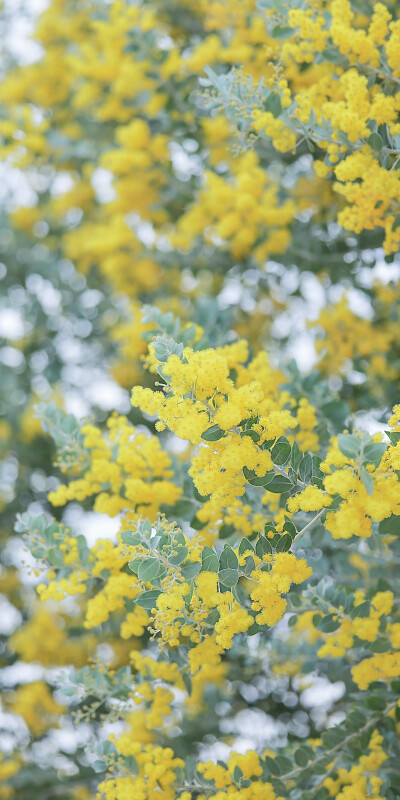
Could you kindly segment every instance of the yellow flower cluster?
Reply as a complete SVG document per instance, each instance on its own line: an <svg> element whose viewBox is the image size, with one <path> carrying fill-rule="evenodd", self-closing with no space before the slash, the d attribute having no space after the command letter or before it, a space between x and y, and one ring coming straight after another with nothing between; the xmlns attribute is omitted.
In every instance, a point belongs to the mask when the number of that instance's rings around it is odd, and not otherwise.
<svg viewBox="0 0 400 800"><path fill-rule="evenodd" d="M244 259L251 253L254 258L261 263L269 256L283 252L287 246L290 236L288 227L294 218L296 207L292 200L280 201L278 190L278 185L269 180L264 170L259 164L258 158L255 152L249 152L237 158L232 166L233 180L229 181L224 177L208 171L204 176L205 186L200 192L198 200L179 220L176 231L171 238L175 247L188 250L197 236L203 236L206 242L213 243L216 238L223 240L233 257L237 259ZM278 126L284 130L284 126L270 114L274 128Z"/></svg>
<svg viewBox="0 0 400 800"><path fill-rule="evenodd" d="M251 575L252 580L256 580L259 585L250 591L253 610L259 612L255 618L259 625L268 624L271 628L285 613L287 602L281 595L288 592L292 583L299 584L312 575L312 568L307 566L305 559L298 559L291 553L277 553L270 572L263 572L258 569L254 570Z"/></svg>
<svg viewBox="0 0 400 800"><path fill-rule="evenodd" d="M329 791L330 795L338 800L352 800L352 798L370 797L376 800L385 800L380 790L383 780L378 774L379 769L388 757L388 754L382 749L383 737L377 730L374 730L368 744L368 752L361 756L358 762L348 770L341 768L337 770L337 778L327 777L323 784Z"/></svg>
<svg viewBox="0 0 400 800"><path fill-rule="evenodd" d="M136 758L139 768L139 774L136 778L128 775L112 777L101 782L98 787L99 791L98 797L107 800L157 800L161 792L164 800L175 800L176 768L185 766L183 760L175 757L171 748L156 746L148 743L142 748L135 736L131 737L128 733L121 736L116 742L119 751L122 755Z"/></svg>
<svg viewBox="0 0 400 800"><path fill-rule="evenodd" d="M390 652L377 655L364 659L352 668L352 676L354 681L361 690L366 690L372 682L381 680L386 681L390 681L399 677L400 673L400 651L395 652Z"/></svg>
<svg viewBox="0 0 400 800"><path fill-rule="evenodd" d="M383 395L382 383L395 379L397 374L396 365L391 363L390 358L396 351L397 332L396 309L398 305L398 287L392 289L376 284L374 288L377 300L377 313L380 319L379 325L374 324L371 320L360 317L349 308L348 298L344 294L339 302L322 310L317 320L310 325L318 328L322 337L317 339L316 347L319 357L318 366L325 374L346 373L353 364L360 365L360 360L370 380L371 391L378 399Z"/></svg>
<svg viewBox="0 0 400 800"><path fill-rule="evenodd" d="M157 598L156 605L156 612L152 621L153 628L155 632L159 632L163 640L171 646L175 646L179 644L180 638L180 631L184 617L181 612L185 610L185 597L189 592L189 587L186 582L181 584L174 584L172 588L163 593ZM193 630L190 625L184 625L183 629L185 634L189 633Z"/></svg>
<svg viewBox="0 0 400 800"><path fill-rule="evenodd" d="M236 600L231 591L221 591L217 572L202 571L195 579L196 590L188 597L190 588L187 583L176 583L158 596L151 623L153 633L159 633L162 641L173 647L179 645L183 637L188 638L197 645L189 654L190 671L195 674L202 664L219 665L221 652L231 648L234 635L247 631L254 621L253 616ZM248 590L250 595L252 610L258 612L254 620L261 626L266 624L272 627L281 619L286 609L286 600L282 595L288 592L292 583L299 584L306 580L312 573L312 569L307 566L305 559L297 559L293 553L277 553L274 557L266 556L264 562L255 556L257 567L251 573ZM218 618L215 624L213 635L207 634L207 617L212 609L217 609ZM263 571L266 562L269 566L271 571Z"/></svg>
<svg viewBox="0 0 400 800"><path fill-rule="evenodd" d="M248 357L246 344L242 342L227 347L194 351L189 348L184 349L182 358L172 354L162 366L163 375L168 382L168 395L138 386L132 390L132 403L146 413L158 417L157 427L162 430L166 425L178 436L193 443L202 445L193 456L189 473L199 493L204 496L211 495L199 512L199 517L204 523L216 522L225 509L237 510L234 519L245 535L262 525L262 518L246 522L246 510L239 500L244 493L246 481L242 468L250 469L261 477L273 467L270 453L261 447L264 441L273 440L299 424L287 408L288 394L279 391L278 377L271 373L265 354L261 354L244 367ZM242 421L255 416L259 418L253 429L258 439L257 444L248 436L241 436L238 427ZM310 426L314 426L314 418L307 405L300 408L300 425L309 436ZM227 435L210 443L201 438L212 425L216 425ZM233 368L237 372L236 382L229 375Z"/></svg>
<svg viewBox="0 0 400 800"><path fill-rule="evenodd" d="M212 800L218 800L225 795L234 800L260 800L264 798L268 800L283 800L277 797L270 783L264 783L257 779L263 774L259 755L252 749L243 754L232 752L225 767L210 761L206 762L200 762L197 768L199 773L203 775L205 779L212 781L219 793L211 796ZM239 768L245 780L251 784L245 788L237 788L233 783L232 778L235 768Z"/></svg>
<svg viewBox="0 0 400 800"><path fill-rule="evenodd" d="M175 788L177 781L176 770L183 765L182 759L173 757L173 750L159 747L147 743L142 749L133 732L127 732L114 741L118 752L124 756L135 756L139 767L139 773L137 777L123 776L110 777L99 785L99 797L108 800L156 800L161 790L164 800L171 800L176 797ZM259 755L252 749L243 754L232 752L225 767L210 761L198 763L197 770L205 779L214 783L217 790L217 794L198 794L199 800L204 800L207 796L212 800L220 800L224 795L234 800L284 800L276 795L270 783L257 780L262 774ZM239 768L248 786L239 789L232 778L235 768ZM182 800L191 800L192 792L188 790L178 794Z"/></svg>
<svg viewBox="0 0 400 800"><path fill-rule="evenodd" d="M276 150L285 152L294 149L312 115L317 129L309 134L327 155L325 162L315 161L316 173L321 177L335 175L334 190L348 201L343 209L339 203L337 220L341 226L356 233L379 228L383 229L385 251L389 254L398 250L400 239L397 217L400 195L399 173L391 168L398 151L395 146L385 146L379 134L378 139L370 140L371 131L370 122L374 120L376 127L386 125L390 134L395 137L400 133L399 113L400 99L397 64L394 56L399 50L399 23L391 20L391 14L384 4L376 3L367 28L356 17L349 0L335 0L330 5L330 17L323 16L319 7L288 10L287 23L293 32L282 44L280 54L284 78L276 82L276 90L280 95L282 108L290 107L290 115L275 117L256 103L252 121L253 129L271 139ZM382 150L391 154L383 165L378 161ZM326 55L331 47L339 58L330 60ZM382 61L388 64L381 70Z"/></svg>
<svg viewBox="0 0 400 800"><path fill-rule="evenodd" d="M314 430L318 425L318 421L315 407L311 404L307 398L300 398L296 414L298 424L300 429L296 436L296 440L301 450L306 452L310 450L313 451L317 451L319 447L319 441L318 436Z"/></svg>
<svg viewBox="0 0 400 800"><path fill-rule="evenodd" d="M335 185L335 190L345 198L348 204L338 215L338 221L343 227L356 233L381 227L385 232L385 252L389 254L398 250L400 239L400 234L395 223L400 199L400 183L397 171L389 171L378 164L369 147L365 146L358 152L347 156L340 164L335 167L335 174L339 181ZM400 111L400 92L399 95L399 107L396 112Z"/></svg>
<svg viewBox="0 0 400 800"><path fill-rule="evenodd" d="M20 715L34 736L38 736L42 735L51 727L58 727L60 720L60 716L65 708L55 701L47 684L42 681L36 681L31 683L23 684L14 692L10 698L5 696L6 704L12 712Z"/></svg>
<svg viewBox="0 0 400 800"><path fill-rule="evenodd" d="M144 513L153 520L163 504L174 505L182 490L169 480L173 475L170 458L162 448L157 438L136 430L126 418L115 414L108 419L107 424L109 432L108 437L96 426L87 423L82 429L83 443L89 454L89 466L82 477L72 481L67 485L61 485L53 492L49 493L49 500L56 506L63 505L71 500L83 500L96 494L93 510L115 516L126 509L138 515Z"/></svg>
<svg viewBox="0 0 400 800"><path fill-rule="evenodd" d="M374 486L373 494L369 494L361 480L352 466L352 459L345 457L345 465L335 469L336 463L336 445L328 450L325 460L321 465L321 469L328 473L324 480L324 486L329 495L339 494L343 499L338 509L327 513L325 525L334 538L348 538L354 535L362 537L369 537L372 532L372 521L380 522L393 514L398 516L400 512L399 480L390 463L393 448L390 444L378 467L369 467Z"/></svg>
<svg viewBox="0 0 400 800"><path fill-rule="evenodd" d="M292 514L300 510L305 512L322 510L321 509L330 505L332 501L330 497L322 490L315 486L308 486L303 491L288 500L288 509Z"/></svg>
<svg viewBox="0 0 400 800"><path fill-rule="evenodd" d="M63 600L67 596L78 596L86 593L86 582L89 578L89 573L85 570L78 569L70 574L69 578L61 578L58 580L51 580L47 585L42 583L37 586L37 592L40 600L44 602L51 599L57 601ZM54 578L56 574L52 573L50 577Z"/></svg>
<svg viewBox="0 0 400 800"><path fill-rule="evenodd" d="M91 628L100 625L109 619L111 613L125 609L125 603L126 599L135 599L140 591L134 576L121 572L121 573L109 576L103 588L88 600L85 623L85 628ZM121 627L121 634L122 638L128 638L132 635L140 636L143 631L143 626L147 621L147 614L142 615L139 608L138 612L128 614L125 621Z"/></svg>
<svg viewBox="0 0 400 800"><path fill-rule="evenodd" d="M338 448L337 437L331 440L325 459L320 465L321 472L327 473L323 482L324 490L312 485L288 500L287 507L292 514L298 511L318 511L330 506L335 495L341 496L342 501L336 510L328 511L324 524L326 528L335 539L348 538L352 536L369 537L372 533L372 522L380 522L392 515L400 516L399 480L395 470L398 462L398 446L389 444L378 466L367 464L368 472L373 484L373 492L369 493L360 476L359 467L352 458L344 455ZM381 438L379 433L375 438L378 443Z"/></svg>
<svg viewBox="0 0 400 800"><path fill-rule="evenodd" d="M185 54L185 67L191 71L201 73L206 65L219 61L224 64L235 65L239 62L246 65L246 70L257 80L265 76L269 79L274 72L270 61L279 49L279 45L271 35L265 23L264 15L256 12L254 0L232 0L228 8L222 0L213 0L199 4L190 0L184 0L184 6L190 7L190 12L199 16L208 35L199 44L195 44L188 55ZM221 36L222 31L229 32L229 36Z"/></svg>
<svg viewBox="0 0 400 800"><path fill-rule="evenodd" d="M11 648L27 663L37 662L48 667L67 664L71 663L78 667L83 666L87 660L96 643L94 637L80 637L74 640L69 633L67 627L69 620L57 617L45 607L39 607L25 625L14 632L9 641Z"/></svg>
<svg viewBox="0 0 400 800"><path fill-rule="evenodd" d="M362 659L350 668L353 680L360 690L367 690L372 682L379 681L391 682L400 676L400 658L399 654L400 638L400 623L390 621L395 618L394 595L390 590L376 592L367 603L365 591L357 589L354 594L354 606L351 613L346 613L342 604L338 609L327 600L324 610L337 625L337 629L328 634L315 627L315 611L303 611L297 617L294 630L311 643L324 640L317 653L319 658L342 658L349 655L352 663L360 641L362 646L372 645L378 640L385 645L383 652Z"/></svg>
<svg viewBox="0 0 400 800"><path fill-rule="evenodd" d="M327 656L336 657L344 656L353 646L355 636L366 642L372 643L378 638L380 627L381 617L384 615L389 615L392 609L394 597L392 592L388 591L384 592L378 592L371 600L371 606L369 614L364 617L345 617L341 618L341 613L337 613L337 618L342 620L338 630L328 635L324 643L318 652L319 657L323 657ZM359 590L355 608L365 601L365 593Z"/></svg>

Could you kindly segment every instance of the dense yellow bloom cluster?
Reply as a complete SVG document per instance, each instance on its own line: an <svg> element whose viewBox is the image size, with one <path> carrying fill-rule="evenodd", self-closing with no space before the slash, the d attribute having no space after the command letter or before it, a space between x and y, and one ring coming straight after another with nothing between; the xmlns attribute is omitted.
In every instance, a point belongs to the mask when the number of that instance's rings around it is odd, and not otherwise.
<svg viewBox="0 0 400 800"><path fill-rule="evenodd" d="M85 570L78 569L70 574L69 578L61 578L58 580L51 580L47 585L43 583L39 584L37 588L38 595L41 601L53 600L58 601L62 600L67 596L78 596L86 593L86 582L89 578L89 573ZM55 577L54 573L51 573L51 578Z"/></svg>
<svg viewBox="0 0 400 800"><path fill-rule="evenodd" d="M373 491L369 492L365 486L359 472L359 467L352 458L343 454L338 447L337 440L333 438L324 461L320 465L321 470L326 473L323 483L324 489L320 489L314 486L309 486L302 492L287 501L289 512L304 511L317 511L331 505L333 496L337 495L341 497L342 501L337 509L328 512L325 521L325 527L335 539L357 536L364 538L372 535L372 522L379 522L391 516L400 514L399 478L396 473L397 455L397 446L389 445L378 466L373 465L373 458L368 466L368 474L372 482ZM381 438L378 433L376 440Z"/></svg>
<svg viewBox="0 0 400 800"><path fill-rule="evenodd" d="M203 444L193 456L189 473L199 493L210 498L198 513L202 522L212 522L228 509L238 509L243 517L240 527L247 534L253 525L260 526L262 518L246 522L246 509L238 499L244 494L246 480L242 468L252 470L260 477L273 467L269 452L260 448L264 441L274 439L297 426L297 420L286 407L288 400L287 393L279 391L275 376L268 364L266 354L261 354L244 367L248 357L247 346L243 342L222 348L208 349L197 352L186 347L181 358L172 354L161 367L170 391L167 396L162 392L135 386L132 393L132 403L148 414L158 416L157 428L162 430L166 425L178 436L195 444ZM241 436L238 427L242 421L257 415L259 421L252 427L258 438L257 444L249 436ZM212 425L217 425L226 435L210 444L201 437ZM299 422L304 431L314 424L314 417L305 414L306 407L301 405ZM236 382L229 375L233 368L237 374ZM235 515L235 523L240 523Z"/></svg>
<svg viewBox="0 0 400 800"><path fill-rule="evenodd" d="M348 538L353 535L364 537L370 536L372 531L372 521L379 522L393 514L398 516L400 512L399 478L391 467L390 462L392 446L389 446L378 468L370 467L370 474L374 484L374 491L369 495L364 485L352 467L352 459L346 458L345 466L337 468L336 449L335 444L328 451L325 461L321 465L321 469L329 473L324 480L324 487L330 495L339 494L343 499L337 511L328 512L325 523L326 527L331 533L334 538Z"/></svg>
<svg viewBox="0 0 400 800"><path fill-rule="evenodd" d="M390 362L390 355L395 353L398 336L398 325L395 318L398 301L398 288L388 289L380 299L385 289L377 284L375 288L378 300L377 309L381 320L378 326L368 319L362 318L349 309L348 298L344 294L339 302L332 306L324 308L315 322L310 324L323 330L323 337L316 340L316 348L319 355L319 369L329 373L345 373L355 361L357 365L361 359L371 380L371 391L379 398L382 391L382 383L396 378L397 370Z"/></svg>
<svg viewBox="0 0 400 800"><path fill-rule="evenodd" d="M376 729L372 734L368 746L368 753L361 756L358 762L349 770L343 769L339 769L337 778L328 777L324 782L324 786L328 788L330 795L338 800L350 800L357 797L368 796L377 800L384 800L383 796L380 791L383 781L378 774L379 768L388 757L382 747L383 737Z"/></svg>
<svg viewBox="0 0 400 800"><path fill-rule="evenodd" d="M263 16L257 13L254 0L232 0L228 8L222 0L213 0L209 2L196 3L191 0L184 0L184 6L188 6L191 12L199 15L205 30L208 34L203 41L193 46L190 53L185 59L185 64L191 71L201 73L205 65L219 61L223 63L233 65L239 62L246 64L246 68L252 76L258 80L266 75L269 79L273 73L272 64L268 62L278 51L279 45L270 34L265 23ZM221 36L221 31L229 31L229 38Z"/></svg>
<svg viewBox="0 0 400 800"><path fill-rule="evenodd" d="M141 750L136 738L128 732L115 741L118 752L126 756L134 756L137 760L140 774L134 778L126 776L112 777L101 783L99 787L99 797L108 800L155 800L160 794L168 800L175 797L176 771L183 763L182 759L173 758L173 751L169 748L156 747L148 744ZM210 761L198 763L197 770L205 779L213 782L217 790L217 794L199 794L200 800L209 797L214 800L227 796L233 800L284 800L275 793L271 784L258 780L262 773L259 755L254 751L250 750L244 754L232 752L225 767ZM236 766L249 785L244 788L238 788L232 778ZM191 800L192 794L189 789L178 795L184 800Z"/></svg>
<svg viewBox="0 0 400 800"><path fill-rule="evenodd" d="M294 33L282 45L280 57L288 83L281 79L277 85L283 108L290 106L290 114L284 120L257 106L253 114L253 129L269 137L276 150L285 152L294 148L304 125L308 125L313 114L310 136L327 155L325 162L315 161L318 176L335 176L334 190L348 201L338 212L338 224L356 233L382 227L385 237L385 252L390 253L398 251L400 239L397 217L400 195L399 173L392 169L398 148L383 143L381 137L370 140L371 131L370 122L374 120L376 127L386 125L390 135L396 137L400 132L399 114L400 106L397 69L393 54L398 51L398 26L384 4L376 3L367 29L359 22L348 0L334 0L330 6L330 16L322 15L319 8L292 9L288 12L287 23ZM325 56L330 48L337 49L339 66ZM391 153L383 164L379 162L381 148L386 153ZM382 61L387 63L386 69L379 68Z"/></svg>
<svg viewBox="0 0 400 800"><path fill-rule="evenodd" d="M24 661L28 663L37 662L49 667L69 663L79 667L85 664L89 654L96 644L94 637L81 637L74 641L68 633L67 626L69 620L57 617L45 607L39 607L23 628L17 629L10 638L10 645L20 657Z"/></svg>
<svg viewBox="0 0 400 800"><path fill-rule="evenodd" d="M314 486L307 486L306 489L288 500L288 508L291 513L293 513L300 510L305 512L312 511L317 511L330 505L332 501L330 497L322 490Z"/></svg>
<svg viewBox="0 0 400 800"><path fill-rule="evenodd" d="M354 681L361 690L366 690L372 682L380 680L390 681L399 677L400 671L400 654L398 650L396 652L384 653L367 658L363 660L358 664L352 668L352 676Z"/></svg>
<svg viewBox="0 0 400 800"><path fill-rule="evenodd" d="M281 253L287 247L289 236L288 226L293 219L296 209L294 202L290 200L280 203L277 185L268 180L266 173L259 165L257 155L253 152L248 152L237 159L233 166L233 184L222 176L209 172L204 175L205 187L200 192L198 201L180 218L176 231L171 240L177 248L189 249L196 237L204 236L207 242L213 243L217 237L225 242L233 257L238 259L245 258L251 253L255 259L261 263L270 255ZM262 243L257 245L261 238ZM280 124L274 120L274 124Z"/></svg>
<svg viewBox="0 0 400 800"><path fill-rule="evenodd" d="M362 230L374 230L377 226L385 229L385 252L390 253L398 251L400 239L400 234L395 224L400 198L400 183L397 171L389 172L378 164L370 149L366 146L358 152L349 156L335 168L335 174L339 182L335 184L335 190L345 197L348 204L338 216L338 222L345 228L359 234Z"/></svg>
<svg viewBox="0 0 400 800"><path fill-rule="evenodd" d="M303 611L296 619L295 630L312 642L324 640L318 651L318 658L342 658L351 653L351 662L360 643L366 648L379 641L384 652L364 658L351 667L351 677L360 690L367 690L371 683L378 681L390 682L399 677L400 673L399 647L400 643L400 624L390 621L395 614L393 592L387 590L375 593L367 602L365 591L358 589L354 594L354 605L351 614L345 612L343 606L336 607L327 601L324 612L329 614L336 626L334 631L328 634L316 628L313 619L315 615L313 611Z"/></svg>
<svg viewBox="0 0 400 800"><path fill-rule="evenodd" d="M28 728L36 736L41 735L50 727L57 726L64 709L60 704L55 701L47 684L41 681L34 682L21 685L10 698L5 697L7 705L14 713L21 715Z"/></svg>
<svg viewBox="0 0 400 800"><path fill-rule="evenodd" d="M355 637L370 643L374 642L378 637L380 629L381 617L390 614L393 604L393 593L389 591L384 592L378 592L371 600L371 606L369 614L363 617L345 618L341 619L341 623L339 629L328 636L325 642L319 650L317 654L321 657L327 656L338 657L345 655L347 651L353 647ZM365 601L365 594L359 591L355 608ZM341 617L339 611L337 617Z"/></svg>
<svg viewBox="0 0 400 800"><path fill-rule="evenodd" d="M251 575L252 579L259 581L259 586L251 590L252 608L259 612L255 618L260 625L267 624L272 627L284 614L286 607L286 600L281 596L289 591L291 583L300 584L312 574L312 568L308 567L305 559L298 560L292 553L278 553L275 557L271 572L262 572L257 569Z"/></svg>
<svg viewBox="0 0 400 800"><path fill-rule="evenodd" d="M139 592L139 588L134 577L123 573L109 576L104 586L95 596L89 599L86 614L85 627L90 628L97 626L108 620L111 613L125 609L125 602L127 598L131 599L135 599ZM143 622L146 623L147 619L147 615L128 614L121 628L121 634L122 638L129 638L130 635L141 635L143 632ZM139 629L140 633L133 633L133 631Z"/></svg>
<svg viewBox="0 0 400 800"><path fill-rule="evenodd" d="M96 426L87 423L82 429L83 443L89 454L89 466L81 478L71 481L68 486L62 484L48 496L54 506L62 505L71 500L83 500L96 494L94 510L114 516L124 510L130 510L139 515L145 510L147 516L154 519L161 505L175 503L182 491L169 480L173 475L170 457L163 451L157 438L136 430L125 417L114 415L108 419L107 425L109 432L108 437Z"/></svg>
<svg viewBox="0 0 400 800"><path fill-rule="evenodd" d="M159 632L162 640L173 646L179 645L182 636L188 636L192 642L200 642L189 655L190 670L195 673L203 663L219 665L222 651L231 647L233 638L237 633L246 632L254 621L253 616L237 602L231 591L220 591L218 573L204 571L195 579L196 591L185 601L189 593L189 587L186 583L176 584L157 598L153 626L155 632ZM254 555L257 566L251 573L248 589L251 601L251 608L259 613L255 616L255 621L261 626L266 624L272 628L283 615L286 608L286 600L282 595L288 592L292 583L299 584L306 580L312 573L312 569L307 566L305 559L298 560L292 553L277 553L271 564L271 557L266 556L264 562ZM215 624L215 637L207 634L207 616L212 609L218 610L218 618ZM270 571L262 571L266 563L271 565Z"/></svg>
<svg viewBox="0 0 400 800"><path fill-rule="evenodd" d="M172 749L160 747L148 744L142 748L134 736L131 740L129 734L123 734L116 743L119 751L122 755L135 757L139 766L139 775L134 778L127 776L113 777L100 783L98 796L110 800L156 800L160 795L160 790L165 800L175 800L176 769L184 765L183 759L175 758Z"/></svg>

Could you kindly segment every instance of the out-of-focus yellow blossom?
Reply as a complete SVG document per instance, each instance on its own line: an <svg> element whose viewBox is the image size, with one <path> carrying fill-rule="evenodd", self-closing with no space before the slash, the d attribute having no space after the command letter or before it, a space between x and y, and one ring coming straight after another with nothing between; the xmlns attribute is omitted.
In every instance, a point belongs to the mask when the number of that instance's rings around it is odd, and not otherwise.
<svg viewBox="0 0 400 800"><path fill-rule="evenodd" d="M8 707L16 714L20 714L31 732L35 737L42 735L48 728L59 726L60 716L65 708L55 701L47 684L41 681L35 681L35 682L22 685L15 692L7 703Z"/></svg>

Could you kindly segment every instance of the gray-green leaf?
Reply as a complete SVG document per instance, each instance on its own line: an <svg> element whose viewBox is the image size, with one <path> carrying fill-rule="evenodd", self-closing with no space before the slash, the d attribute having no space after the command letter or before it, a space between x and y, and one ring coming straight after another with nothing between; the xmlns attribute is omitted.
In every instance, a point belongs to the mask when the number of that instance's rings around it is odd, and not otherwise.
<svg viewBox="0 0 400 800"><path fill-rule="evenodd" d="M148 558L142 562L139 566L138 571L138 577L140 581L146 582L150 581L156 577L159 571L159 561L155 558Z"/></svg>

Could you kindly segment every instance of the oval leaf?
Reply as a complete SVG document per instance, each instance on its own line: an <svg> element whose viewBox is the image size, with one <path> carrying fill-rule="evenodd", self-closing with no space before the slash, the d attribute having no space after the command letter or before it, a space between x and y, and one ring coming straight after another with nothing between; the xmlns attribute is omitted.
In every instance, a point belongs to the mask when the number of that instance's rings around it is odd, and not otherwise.
<svg viewBox="0 0 400 800"><path fill-rule="evenodd" d="M213 442L220 440L225 435L225 431L223 431L218 425L214 425L204 431L201 437L203 440Z"/></svg>
<svg viewBox="0 0 400 800"><path fill-rule="evenodd" d="M219 568L219 561L218 557L211 547L205 546L202 552L202 563L201 570L204 571L214 572L218 572Z"/></svg>
<svg viewBox="0 0 400 800"><path fill-rule="evenodd" d="M181 547L177 548L175 554L169 557L169 562L175 566L177 566L185 560L188 554L188 549L185 545L184 547Z"/></svg>
<svg viewBox="0 0 400 800"><path fill-rule="evenodd" d="M334 614L329 614L321 619L317 626L319 631L326 633L330 633L336 631L340 626L340 622Z"/></svg>
<svg viewBox="0 0 400 800"><path fill-rule="evenodd" d="M272 546L270 542L266 537L260 536L256 544L256 553L259 558L262 558L264 554L272 554Z"/></svg>
<svg viewBox="0 0 400 800"><path fill-rule="evenodd" d="M243 472L247 482L252 485L259 486L265 486L269 484L273 479L275 474L273 470L268 472L263 476L258 476L255 472L244 467Z"/></svg>
<svg viewBox="0 0 400 800"><path fill-rule="evenodd" d="M267 486L268 491L275 493L283 493L288 491L293 486L290 480L284 476L279 475L275 475L272 481Z"/></svg>
<svg viewBox="0 0 400 800"><path fill-rule="evenodd" d="M150 581L156 577L159 571L159 561L155 558L149 558L141 562L138 569L138 577L140 581L146 582Z"/></svg>
<svg viewBox="0 0 400 800"><path fill-rule="evenodd" d="M285 437L280 437L272 448L271 451L271 456L275 464L282 466L286 464L290 457L291 453L291 445Z"/></svg>
<svg viewBox="0 0 400 800"><path fill-rule="evenodd" d="M157 598L161 593L159 590L155 589L143 593L139 596L137 598L135 602L139 606L148 610L150 610L155 607Z"/></svg>
<svg viewBox="0 0 400 800"><path fill-rule="evenodd" d="M197 576L201 570L201 566L200 562L195 562L193 563L188 563L182 566L181 569L182 576L187 580L190 580Z"/></svg>
<svg viewBox="0 0 400 800"><path fill-rule="evenodd" d="M361 443L359 439L355 435L349 434L339 434L338 439L338 444L339 448L343 455L352 458L358 455L360 449Z"/></svg>
<svg viewBox="0 0 400 800"><path fill-rule="evenodd" d="M289 551L292 544L292 537L287 533L283 535L282 535L279 540L276 547L276 551L279 552L285 552Z"/></svg>
<svg viewBox="0 0 400 800"><path fill-rule="evenodd" d="M360 467L360 478L366 490L368 495L372 495L374 487L373 480L371 476L364 467Z"/></svg>
<svg viewBox="0 0 400 800"><path fill-rule="evenodd" d="M232 548L226 545L220 557L220 563L221 569L237 569L239 565L238 559L235 553Z"/></svg>
<svg viewBox="0 0 400 800"><path fill-rule="evenodd" d="M220 571L219 574L219 581L225 586L229 588L233 587L238 583L239 575L238 571L234 569L227 568Z"/></svg>

